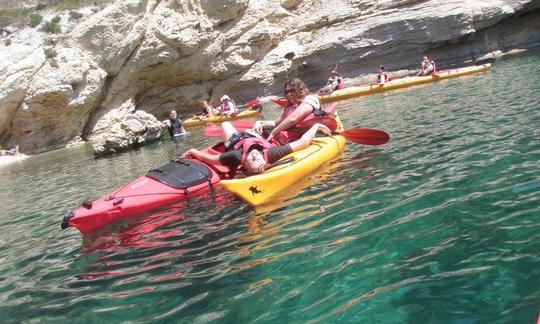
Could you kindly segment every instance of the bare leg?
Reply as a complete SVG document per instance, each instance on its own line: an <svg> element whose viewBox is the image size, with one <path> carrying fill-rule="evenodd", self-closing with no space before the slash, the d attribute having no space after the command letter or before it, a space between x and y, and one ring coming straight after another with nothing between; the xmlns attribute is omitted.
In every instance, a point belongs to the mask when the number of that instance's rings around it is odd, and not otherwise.
<svg viewBox="0 0 540 324"><path fill-rule="evenodd" d="M229 122L224 122L221 124L222 134L222 138L224 142L228 141L229 138L237 131L233 125Z"/></svg>

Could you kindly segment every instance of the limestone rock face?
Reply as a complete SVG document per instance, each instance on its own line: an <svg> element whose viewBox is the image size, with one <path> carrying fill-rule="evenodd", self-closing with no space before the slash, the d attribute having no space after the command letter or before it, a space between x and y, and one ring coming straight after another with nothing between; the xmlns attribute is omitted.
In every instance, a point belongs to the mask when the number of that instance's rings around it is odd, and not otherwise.
<svg viewBox="0 0 540 324"><path fill-rule="evenodd" d="M314 91L322 86L331 70L337 67L351 84L359 76L373 73L380 63L390 72L417 68L421 56L427 54L436 60L441 69L480 59L493 52L537 46L540 42L540 0L445 0L211 0L117 0L103 6L90 6L77 10L81 17L73 18L69 12L41 12L46 22L59 15L62 33L56 34L46 33L42 24L34 28L9 26L0 36L0 145L10 147L19 144L22 153L35 153L61 147L82 140L95 142L96 154L120 151L160 137L162 133L158 120L166 117L169 110L176 109L180 116L188 117L198 110L200 100L213 100L215 105L223 94L227 94L240 103L268 93L280 94L285 77L300 76ZM39 6L38 1L25 1L24 6Z"/></svg>
<svg viewBox="0 0 540 324"><path fill-rule="evenodd" d="M111 125L108 132L93 138L92 148L95 155L99 156L122 152L134 147L140 147L157 140L163 136L163 126L155 117L141 110L133 111L134 107L133 102L127 102L119 109L127 113L124 114L112 113L103 118L109 121L103 124Z"/></svg>

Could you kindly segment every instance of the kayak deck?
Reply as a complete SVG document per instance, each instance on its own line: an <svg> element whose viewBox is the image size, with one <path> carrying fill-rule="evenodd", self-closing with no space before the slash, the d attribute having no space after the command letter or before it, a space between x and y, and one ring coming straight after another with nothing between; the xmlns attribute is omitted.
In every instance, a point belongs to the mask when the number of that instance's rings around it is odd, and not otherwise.
<svg viewBox="0 0 540 324"><path fill-rule="evenodd" d="M64 229L68 227L75 227L83 234L91 233L117 221L146 213L160 207L206 195L219 185L219 181L228 175L217 169L196 160L186 159L177 159L147 173L94 201L85 201L82 206L71 212L63 219L61 226ZM212 147L205 150L213 154L219 154L219 151L212 151Z"/></svg>
<svg viewBox="0 0 540 324"><path fill-rule="evenodd" d="M195 117L189 118L183 121L182 122L182 126L186 128L187 127L203 126L209 123L221 123L225 121L241 119L255 117L260 114L260 110L245 110L236 114L230 115L220 115L204 118L199 118Z"/></svg>
<svg viewBox="0 0 540 324"><path fill-rule="evenodd" d="M359 96L372 94L427 83L476 73L488 71L493 65L489 63L483 65L445 70L438 71L436 74L424 76L415 76L395 79L387 82L383 85L373 84L362 86L352 86L340 90L336 90L329 95L319 96L320 101L324 103L334 101L347 99Z"/></svg>

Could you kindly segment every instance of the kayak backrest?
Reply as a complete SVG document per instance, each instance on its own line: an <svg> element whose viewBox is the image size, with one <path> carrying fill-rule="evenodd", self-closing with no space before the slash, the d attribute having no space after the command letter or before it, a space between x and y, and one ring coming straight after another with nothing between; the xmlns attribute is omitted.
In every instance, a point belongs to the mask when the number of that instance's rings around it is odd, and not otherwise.
<svg viewBox="0 0 540 324"><path fill-rule="evenodd" d="M212 171L204 164L196 160L188 159L176 159L156 169L151 170L145 175L148 177L176 189L187 189L189 188L205 182L210 182L212 175Z"/></svg>

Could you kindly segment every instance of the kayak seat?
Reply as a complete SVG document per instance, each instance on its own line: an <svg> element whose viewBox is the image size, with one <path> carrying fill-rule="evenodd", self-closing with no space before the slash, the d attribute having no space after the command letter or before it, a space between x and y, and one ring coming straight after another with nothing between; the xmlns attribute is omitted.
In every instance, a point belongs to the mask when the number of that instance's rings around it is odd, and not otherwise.
<svg viewBox="0 0 540 324"><path fill-rule="evenodd" d="M210 182L212 177L212 171L204 164L198 161L190 159L176 159L156 169L151 170L145 175L148 177L176 189L186 189L206 182Z"/></svg>

